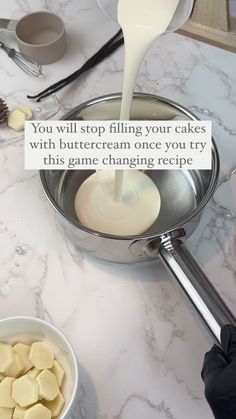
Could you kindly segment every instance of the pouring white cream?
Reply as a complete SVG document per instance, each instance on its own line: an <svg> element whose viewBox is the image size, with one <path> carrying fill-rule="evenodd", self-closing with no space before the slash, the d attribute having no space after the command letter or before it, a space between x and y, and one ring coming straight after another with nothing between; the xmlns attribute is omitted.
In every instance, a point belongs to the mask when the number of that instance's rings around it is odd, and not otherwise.
<svg viewBox="0 0 236 419"><path fill-rule="evenodd" d="M127 171L119 170L115 171L100 171L93 174L80 186L75 199L75 208L78 218L83 225L100 232L122 236L140 234L146 231L154 222L159 215L161 200L159 192L153 181L143 172L131 170ZM180 0L118 0L118 19L123 31L125 42L125 55L124 78L120 117L121 120L129 120L136 76L144 56L150 46L157 37L165 32L171 21Z"/></svg>

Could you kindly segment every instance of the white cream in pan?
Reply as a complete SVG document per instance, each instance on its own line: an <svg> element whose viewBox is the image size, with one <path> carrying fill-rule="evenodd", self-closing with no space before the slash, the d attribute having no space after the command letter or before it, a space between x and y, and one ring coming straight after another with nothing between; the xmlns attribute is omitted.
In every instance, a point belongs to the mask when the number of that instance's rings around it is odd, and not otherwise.
<svg viewBox="0 0 236 419"><path fill-rule="evenodd" d="M152 180L145 174L139 171L135 171L131 170L126 172L125 180L122 193L122 198L118 203L114 198L114 171L100 171L95 173L86 179L77 192L75 202L75 207L78 218L82 224L100 232L105 232L109 234L122 235L135 235L145 231L155 222L160 209L160 195L158 190Z"/></svg>
<svg viewBox="0 0 236 419"><path fill-rule="evenodd" d="M124 170L112 171L98 171L88 178L80 187L76 195L75 208L78 218L83 225L100 232L122 236L140 234L144 233L154 222L158 216L161 204L160 194L155 184L145 173L136 170L122 171ZM120 119L129 120L136 75L145 54L152 43L158 36L165 32L171 21L180 0L118 0L118 20L123 30L125 42L125 56L124 77Z"/></svg>

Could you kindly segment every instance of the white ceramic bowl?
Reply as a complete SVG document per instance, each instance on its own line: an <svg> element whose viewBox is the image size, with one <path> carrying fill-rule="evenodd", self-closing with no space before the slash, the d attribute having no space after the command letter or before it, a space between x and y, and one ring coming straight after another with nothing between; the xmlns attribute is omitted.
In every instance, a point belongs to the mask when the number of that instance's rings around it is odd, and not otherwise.
<svg viewBox="0 0 236 419"><path fill-rule="evenodd" d="M76 358L73 350L70 344L63 334L56 328L52 325L42 320L32 317L11 317L0 320L0 342L11 344L14 344L18 342L24 343L29 345L35 341L47 341L51 346L55 353L55 357L62 365L65 371L65 377L62 388L62 392L65 398L65 404L63 410L58 419L69 419L70 416L74 409L76 401L76 395L78 387L78 367Z"/></svg>

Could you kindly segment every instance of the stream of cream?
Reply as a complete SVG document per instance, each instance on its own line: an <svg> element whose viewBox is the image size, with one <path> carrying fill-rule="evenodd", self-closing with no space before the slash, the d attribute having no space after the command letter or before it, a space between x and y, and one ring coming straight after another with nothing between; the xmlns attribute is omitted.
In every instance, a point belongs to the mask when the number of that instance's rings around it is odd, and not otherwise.
<svg viewBox="0 0 236 419"><path fill-rule="evenodd" d="M118 171L104 170L95 173L87 178L80 187L75 198L75 210L79 220L85 226L99 232L123 236L143 234L154 223L160 213L161 199L157 186L145 173L137 170ZM118 0L118 20L123 30L125 42L125 60L123 90L120 116L120 120L129 120L136 76L143 58L153 41L160 35L165 32L171 21L180 0Z"/></svg>
<svg viewBox="0 0 236 419"><path fill-rule="evenodd" d="M145 55L150 46L156 38L165 32L173 17L180 0L118 0L118 21L123 31L125 43L124 79L123 84L122 98L120 116L120 120L129 120L135 82L138 71ZM119 202L122 198L123 183L125 174L123 170L116 170L115 175L115 201Z"/></svg>

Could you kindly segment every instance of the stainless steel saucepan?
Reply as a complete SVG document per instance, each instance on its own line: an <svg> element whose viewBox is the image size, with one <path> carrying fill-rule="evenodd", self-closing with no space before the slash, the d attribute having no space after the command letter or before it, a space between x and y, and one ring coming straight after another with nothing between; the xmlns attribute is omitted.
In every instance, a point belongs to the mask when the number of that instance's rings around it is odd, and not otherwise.
<svg viewBox="0 0 236 419"><path fill-rule="evenodd" d="M44 191L49 201L56 211L67 235L76 246L99 258L109 261L125 263L142 261L148 259L159 258L166 266L173 275L185 293L194 305L216 339L220 342L220 331L222 326L230 323L236 325L236 320L194 259L185 247L183 241L190 236L197 227L204 208L214 192L216 187L219 173L219 159L216 146L213 140L212 153L212 170L151 170L147 172L151 179L156 183L161 195L161 210L158 218L152 226L142 235L121 237L97 232L81 225L76 216L74 205L75 195L82 182L93 172L81 170L75 171L59 171L51 170L41 171L40 175ZM163 98L146 94L135 94L132 105L131 120L170 120L177 117L188 120L197 120L198 118L182 106ZM88 120L107 120L118 119L120 110L121 94L114 94L91 100L75 108L65 115L64 119L75 120L79 119Z"/></svg>

